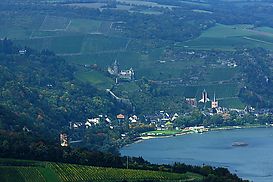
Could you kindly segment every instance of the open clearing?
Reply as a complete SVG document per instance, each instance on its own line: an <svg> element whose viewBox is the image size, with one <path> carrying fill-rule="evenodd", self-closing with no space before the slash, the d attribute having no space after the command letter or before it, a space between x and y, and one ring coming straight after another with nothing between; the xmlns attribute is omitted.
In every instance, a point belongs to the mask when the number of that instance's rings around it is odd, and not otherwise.
<svg viewBox="0 0 273 182"><path fill-rule="evenodd" d="M91 84L97 87L98 88L103 90L111 88L114 84L114 80L99 72L94 70L91 70L87 71L81 71L75 74L78 79Z"/></svg>
<svg viewBox="0 0 273 182"><path fill-rule="evenodd" d="M67 29L67 31L72 32L89 33L99 32L100 24L101 26L101 21L94 20L82 19L73 19L72 18L71 23Z"/></svg>
<svg viewBox="0 0 273 182"><path fill-rule="evenodd" d="M182 44L187 47L195 49L212 49L229 50L233 50L237 47L261 47L273 50L273 28L265 27L255 28L250 25L225 25L217 24L217 25L203 32L199 37L195 39Z"/></svg>
<svg viewBox="0 0 273 182"><path fill-rule="evenodd" d="M87 8L91 8L98 9L102 7L103 6L108 5L105 3L73 3L71 4L67 4L70 6L82 7Z"/></svg>
<svg viewBox="0 0 273 182"><path fill-rule="evenodd" d="M40 30L47 31L53 31L62 30L66 30L66 29L69 25L70 24L70 20L69 19L64 17L50 16L46 16L40 28Z"/></svg>
<svg viewBox="0 0 273 182"><path fill-rule="evenodd" d="M128 4L131 6L143 6L152 7L167 8L171 9L172 8L176 7L177 6L166 5L162 5L158 3L154 2L147 1L135 0L117 0L117 2Z"/></svg>

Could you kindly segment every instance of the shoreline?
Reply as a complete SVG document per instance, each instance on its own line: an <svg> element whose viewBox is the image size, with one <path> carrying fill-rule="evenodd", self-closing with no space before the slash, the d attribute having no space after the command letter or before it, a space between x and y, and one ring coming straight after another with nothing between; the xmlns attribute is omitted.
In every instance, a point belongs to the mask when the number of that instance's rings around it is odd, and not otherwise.
<svg viewBox="0 0 273 182"><path fill-rule="evenodd" d="M223 131L228 130L243 129L260 128L268 128L273 127L273 125L266 125L254 124L256 125L239 126L230 126L218 127L208 128L208 131L202 132L196 134L208 133L206 132L217 131ZM139 137L139 140L137 140L131 143L124 145L127 146L131 144L134 144L142 142L146 140L161 138L167 138L179 136L193 134L197 132L191 131L188 132L180 133L167 135L149 136L143 136Z"/></svg>
<svg viewBox="0 0 273 182"><path fill-rule="evenodd" d="M215 160L208 161L205 156L205 159L197 158L191 156L187 156L187 154L185 158L173 158L173 161L182 160L178 162L180 162L189 165L194 165L201 166L205 164L210 166L221 167L227 168L228 170L244 179L248 179L253 178L258 179L263 177L258 175L256 176L248 176L249 172L245 173L240 167L237 168L236 163L232 164L227 163L227 160L218 160L219 158ZM239 133L245 133L244 136L252 136L249 134L255 132L262 133L269 133L271 137L273 125L272 124L268 125L254 124L256 125L234 126L217 127L209 128L208 132L211 131L217 131L211 134L214 136L216 133L216 136L233 136L229 133L224 131L225 130L230 130L229 132L233 131L238 134ZM237 152L238 151L244 152L249 150L253 150L256 147L251 142L238 139L232 140L226 144L229 147L227 148L224 146L223 150L233 151ZM207 135L202 136L194 135L199 137L195 137L194 142L198 143L200 141L206 140ZM138 148L143 148L142 144L132 147L138 151ZM155 138L162 138L163 137L159 137L154 136L150 137L145 137L147 140ZM164 160L161 161L162 164L167 163L169 158L166 158L166 161ZM195 161L196 158L197 163L190 163L188 159ZM173 144L173 141L164 141L171 144L175 146L177 144ZM140 155L134 155L136 156L141 156L147 160L151 162L149 159L144 156ZM147 143L143 146L149 145L153 145L153 141L149 141L152 143ZM186 142L191 142L191 138L186 138ZM160 140L157 140L155 143L160 146ZM247 148L246 149L240 150L242 146ZM250 129L245 131L240 129ZM153 151L153 148L149 148L149 150ZM178 138L183 140L185 137ZM139 143L146 139L138 141ZM157 146L154 150L158 150ZM146 153L144 149L143 155ZM121 155L129 155L124 153ZM124 148L125 151L129 149ZM130 155L132 156L135 154L134 153ZM255 128L259 128L256 131ZM171 135L167 137L172 137ZM269 140L271 138L267 137ZM165 135L163 138L166 138ZM189 134L191 133L186 133ZM249 146L251 147L246 147Z"/></svg>

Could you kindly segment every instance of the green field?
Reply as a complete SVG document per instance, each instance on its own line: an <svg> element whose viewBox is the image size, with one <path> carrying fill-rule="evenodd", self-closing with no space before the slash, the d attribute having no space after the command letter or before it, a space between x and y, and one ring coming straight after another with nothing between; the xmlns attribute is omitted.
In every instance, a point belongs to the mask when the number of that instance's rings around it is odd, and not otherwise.
<svg viewBox="0 0 273 182"><path fill-rule="evenodd" d="M38 30L44 18L45 17L40 15L34 16L35 17L24 15L26 16L15 16L17 17L4 15L2 16L0 16L0 22L1 26L0 31L0 37L7 37L11 39L28 39L33 31L36 30Z"/></svg>
<svg viewBox="0 0 273 182"><path fill-rule="evenodd" d="M81 52L81 48L83 43L84 37L85 36L79 35L76 35L72 36L64 36L56 37L42 38L38 38L26 40L19 40L15 42L22 45L25 45L39 50L46 49L52 50L58 54L70 54L77 53Z"/></svg>
<svg viewBox="0 0 273 182"><path fill-rule="evenodd" d="M273 28L265 27L255 28L251 25L227 25L217 24L217 25L205 31L197 38L181 44L186 47L196 49L212 49L229 50L233 50L237 47L261 47L273 50Z"/></svg>
<svg viewBox="0 0 273 182"><path fill-rule="evenodd" d="M117 2L119 2L131 5L132 6L144 6L151 7L166 8L173 8L176 6L166 5L162 5L158 3L148 1L136 0L117 0Z"/></svg>
<svg viewBox="0 0 273 182"><path fill-rule="evenodd" d="M52 36L56 37L60 36L71 35L77 35L100 34L105 30L103 29L107 29L107 26L111 26L108 24L112 22L108 22L90 19L83 19L75 18L69 19L62 17L54 17L48 18L48 16L42 21L42 25L37 29L33 30L32 35L31 33L31 38L46 38ZM56 22L53 20L56 19Z"/></svg>
<svg viewBox="0 0 273 182"><path fill-rule="evenodd" d="M140 181L144 180L159 181L171 181L175 182L192 181L199 181L203 178L201 176L193 173L186 173L182 174L165 172L153 171L142 170L120 169L99 167L85 166L81 165L65 164L49 162L41 162L29 161L6 159L0 159L0 181L3 182L82 182L89 181L100 182L102 181L113 182L126 180L132 182Z"/></svg>
<svg viewBox="0 0 273 182"><path fill-rule="evenodd" d="M244 109L246 105L238 98L234 97L235 98L226 98L222 100L219 101L219 105L222 107L234 108L239 109Z"/></svg>
<svg viewBox="0 0 273 182"><path fill-rule="evenodd" d="M65 30L67 30L65 29L69 26L70 22L70 19L64 17L50 16L46 16L43 21L40 27L40 30L47 31L48 31Z"/></svg>
<svg viewBox="0 0 273 182"><path fill-rule="evenodd" d="M105 89L109 89L113 86L114 82L114 80L97 71L93 70L89 70L91 71L78 71L80 72L76 73L76 77L80 80L91 84L97 87L97 88L105 90Z"/></svg>
<svg viewBox="0 0 273 182"><path fill-rule="evenodd" d="M106 5L106 3L73 3L71 4L67 4L70 6L81 7L88 8L92 8L96 9L101 8L101 7Z"/></svg>
<svg viewBox="0 0 273 182"><path fill-rule="evenodd" d="M117 4L115 8L108 8L111 9L121 10L125 11L142 13L147 14L151 14L155 15L162 14L162 12L158 11L149 11L143 10L145 11L140 11L130 10L140 5L143 6L145 6L149 8L151 7L168 8L172 8L175 6L166 5L162 5L157 3L140 1L129 1L125 0L127 1L119 1L126 4ZM99 9L103 10L107 8L103 7L107 5L106 3L97 3L91 2L89 3L75 3L67 4L70 6L88 8L95 9Z"/></svg>
<svg viewBox="0 0 273 182"><path fill-rule="evenodd" d="M210 99L211 97L212 99L214 91L217 95L215 95L219 98L224 98L228 97L237 96L239 91L238 86L235 84L217 84L213 85L203 85L188 87L195 90L198 90L195 93L198 98L199 95L201 99L201 94L204 89L208 92ZM192 91L194 94L193 90Z"/></svg>
<svg viewBox="0 0 273 182"><path fill-rule="evenodd" d="M201 98L201 94L204 89L208 92L208 97L211 98L213 97L215 91L216 95L216 97L219 98L223 99L226 98L234 97L238 96L239 92L239 87L237 84L233 83L228 83L226 84L211 84L201 85L203 84L197 85L189 85L191 86L177 85L176 87L172 87L172 89L169 89L168 94L174 96L179 96L183 97L183 96L191 98L194 97L202 99Z"/></svg>
<svg viewBox="0 0 273 182"><path fill-rule="evenodd" d="M124 50L128 41L128 39L116 37L110 37L102 35L88 35L85 40L83 50L82 48L82 53L91 53L98 52L102 53L110 51L110 52L114 52Z"/></svg>
<svg viewBox="0 0 273 182"><path fill-rule="evenodd" d="M40 39L40 40L49 38L54 37L70 36L73 35L72 33L68 32L60 31L62 30L56 31L44 31L36 30L38 31L33 31L30 37L30 39L26 40L20 40L23 41L29 41L29 42L34 40L36 39Z"/></svg>
<svg viewBox="0 0 273 182"><path fill-rule="evenodd" d="M255 28L255 30L263 32L265 32L273 34L273 29L269 27L259 27Z"/></svg>
<svg viewBox="0 0 273 182"><path fill-rule="evenodd" d="M26 40L17 40L16 43L27 46L35 48L39 50L46 49L52 50L58 54L64 55L68 55L72 56L76 53L80 55L83 55L97 53L101 54L108 53L115 53L121 51L125 49L128 42L128 39L104 36L105 35L86 35L69 33L55 32L44 31L42 32L36 32L32 35L40 38L34 38Z"/></svg>
<svg viewBox="0 0 273 182"><path fill-rule="evenodd" d="M206 78L207 80L205 81L221 81L230 80L236 76L236 75L239 71L239 69L235 68L228 68L224 67L226 68L214 68L209 70L206 77L208 78Z"/></svg>
<svg viewBox="0 0 273 182"><path fill-rule="evenodd" d="M154 130L156 131L151 131L143 133L143 135L148 135L155 136L153 135L158 136L165 136L174 135L180 133L181 133L181 131L169 130Z"/></svg>
<svg viewBox="0 0 273 182"><path fill-rule="evenodd" d="M189 5L193 5L199 7L209 7L210 5L206 3L204 2L206 1L193 1L181 0L181 3L184 3Z"/></svg>
<svg viewBox="0 0 273 182"><path fill-rule="evenodd" d="M99 32L99 29L101 25L101 21L94 20L82 19L72 19L70 25L68 26L67 31L73 32L88 33Z"/></svg>
<svg viewBox="0 0 273 182"><path fill-rule="evenodd" d="M106 70L108 66L109 66L114 63L115 60L118 60L122 69L127 69L131 67L136 68L139 66L139 62L141 61L140 55L138 53L125 51L127 52L120 51L122 52L117 51L117 52L94 53L90 52L89 54L73 55L69 55L63 56L68 62L75 64L96 64L102 68Z"/></svg>

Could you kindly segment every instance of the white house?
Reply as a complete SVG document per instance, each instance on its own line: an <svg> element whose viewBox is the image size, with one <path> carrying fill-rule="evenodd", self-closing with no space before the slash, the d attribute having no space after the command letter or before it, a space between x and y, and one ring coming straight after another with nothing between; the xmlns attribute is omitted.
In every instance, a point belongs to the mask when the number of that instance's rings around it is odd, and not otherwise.
<svg viewBox="0 0 273 182"><path fill-rule="evenodd" d="M27 51L25 50L20 50L18 51L20 55L25 55Z"/></svg>
<svg viewBox="0 0 273 182"><path fill-rule="evenodd" d="M85 127L88 128L94 125L96 125L100 123L100 118L94 118L90 119L86 119L88 120L85 122Z"/></svg>

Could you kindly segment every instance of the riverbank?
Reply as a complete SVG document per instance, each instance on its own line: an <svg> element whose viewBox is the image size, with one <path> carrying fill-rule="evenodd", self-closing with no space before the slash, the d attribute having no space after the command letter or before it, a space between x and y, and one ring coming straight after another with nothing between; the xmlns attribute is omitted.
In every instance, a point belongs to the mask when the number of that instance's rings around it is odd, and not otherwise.
<svg viewBox="0 0 273 182"><path fill-rule="evenodd" d="M225 130L242 129L257 128L262 128L273 127L273 125L264 125L258 124L254 124L252 125L246 125L232 126L216 127L210 128L209 131L212 131Z"/></svg>
<svg viewBox="0 0 273 182"><path fill-rule="evenodd" d="M273 166L270 162L272 159L272 155L273 146L272 139L273 127L264 125L251 125L253 126L233 127L220 127L216 129L217 131L213 131L202 134L196 134L152 140L144 140L143 142L136 144L132 144L127 147L120 149L121 155L136 156L140 156L152 163L162 164L178 162L190 165L196 165L200 166L205 165L228 168L232 172L245 179L249 179L255 181L263 181L268 182L273 181L272 171ZM224 129L229 129L226 131L222 130Z"/></svg>
<svg viewBox="0 0 273 182"><path fill-rule="evenodd" d="M206 128L207 130L202 131L204 132L186 131L182 131L184 130L178 131L171 131L173 132L168 131L168 130L164 132L165 131L152 131L149 133L156 133L159 135L148 135L146 134L150 132L147 132L143 133L141 137L138 138L140 139L132 143L138 143L144 140L146 140L158 138L165 138L178 136L192 134L196 133L200 133L201 134L205 132L216 131L230 130L239 129L259 128L262 128L273 127L273 125L268 125L254 124L252 125L248 125L234 126L230 126L216 127ZM162 135L159 134L162 133Z"/></svg>

